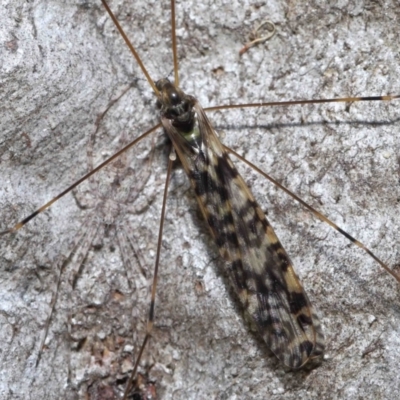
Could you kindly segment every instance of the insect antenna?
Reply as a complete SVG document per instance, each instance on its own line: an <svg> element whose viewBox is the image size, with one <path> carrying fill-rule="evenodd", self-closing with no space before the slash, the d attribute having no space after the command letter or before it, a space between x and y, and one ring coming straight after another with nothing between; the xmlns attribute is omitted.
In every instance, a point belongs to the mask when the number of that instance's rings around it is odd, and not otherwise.
<svg viewBox="0 0 400 400"><path fill-rule="evenodd" d="M131 52L145 76L148 82L152 88L157 97L161 94L160 93L154 82L151 78L141 59L139 55L134 47L117 19L105 0L101 0L103 5ZM179 86L178 60L177 51L176 35L175 8L175 0L170 0L171 18L172 41L173 55L174 75L175 85Z"/></svg>
<svg viewBox="0 0 400 400"><path fill-rule="evenodd" d="M171 16L171 24L172 46L173 54L174 76L174 81L176 86L179 86L179 79L178 58L177 52L176 31L176 26L175 5L175 0L171 0L170 2Z"/></svg>
<svg viewBox="0 0 400 400"><path fill-rule="evenodd" d="M123 29L112 11L105 0L101 0L103 5L125 42L138 64L140 68L144 74L148 82L157 96L159 95L159 91L156 86L154 82L151 78L149 74L137 52Z"/></svg>

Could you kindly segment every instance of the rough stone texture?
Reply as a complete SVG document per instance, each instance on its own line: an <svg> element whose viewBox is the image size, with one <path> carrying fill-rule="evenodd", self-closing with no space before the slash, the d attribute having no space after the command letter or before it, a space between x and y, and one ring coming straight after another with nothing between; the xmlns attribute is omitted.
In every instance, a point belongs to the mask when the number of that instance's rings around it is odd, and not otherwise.
<svg viewBox="0 0 400 400"><path fill-rule="evenodd" d="M400 330L399 285L371 259L256 174L243 167L244 176L264 208L289 254L322 321L327 343L326 358L322 366L310 372L287 372L243 322L204 222L200 218L184 173L177 167L172 180L162 250L154 336L142 365L152 365L149 378L155 382L159 399L399 399ZM131 166L123 178L115 181L117 166L97 176L90 193L88 182L74 195L65 197L15 235L0 237L0 399L112 399L121 394L123 373L127 371L143 337L148 305L148 279L152 275L167 154L162 137L157 134L150 177L137 200L111 212L111 187L128 191L144 179L151 140L127 154L119 166ZM2 1L2 22L0 28L1 96L0 147L0 188L1 230L17 222L82 175L88 169L86 146L95 129L96 116L132 81L134 87L109 111L96 138L95 164L126 142L156 123L157 115L152 92L98 1ZM339 1L202 1L177 2L177 35L182 89L197 96L204 107L221 104L400 93L399 16L398 2ZM225 141L351 233L391 266L399 263L400 166L399 103L361 103L230 111L209 114ZM168 1L112 1L112 6L155 80L172 72ZM251 29L266 16L277 24L277 35L265 45L255 47L239 59L238 52ZM35 363L49 312L59 266L78 237L76 253L65 265L45 349L37 368ZM129 237L141 253L136 257L128 243L124 253L130 261L124 261L120 249ZM85 242L91 245L83 263L78 260ZM74 291L69 284L76 269L81 269Z"/></svg>

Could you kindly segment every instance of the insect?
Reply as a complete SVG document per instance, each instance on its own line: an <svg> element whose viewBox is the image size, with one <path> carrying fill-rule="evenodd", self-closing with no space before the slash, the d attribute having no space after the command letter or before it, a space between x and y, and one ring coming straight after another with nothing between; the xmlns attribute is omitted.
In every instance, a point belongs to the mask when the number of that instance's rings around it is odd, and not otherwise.
<svg viewBox="0 0 400 400"><path fill-rule="evenodd" d="M245 112L247 123L251 125L250 128L254 136L250 137L250 135L243 136L243 112L221 115L217 114L215 118L217 126L220 125L223 127L240 126L241 138L235 139L230 132L227 134L229 143L234 143L236 149L241 149L249 157L255 148L259 151L254 154L257 162L265 163L269 166L273 165L278 178L284 180L285 183L289 182L312 203L314 198L316 203L323 202L324 210L330 215L338 209L341 211L335 216L345 219L341 215L354 217L353 229L360 229L361 233L370 232L370 227L377 223L375 218L368 220L368 216L357 217L360 213L364 214L361 210L364 209L372 209L372 205L382 201L382 196L374 195L374 190L367 190L366 185L371 185L375 187L380 187L378 182L381 182L383 175L388 180L392 179L391 183L384 187L390 187L391 194L385 198L385 210L395 209L396 165L388 167L389 161L393 159L393 154L397 153L392 149L392 152L389 151L386 155L382 152L390 150L390 145L381 143L386 140L390 140L393 125L380 124L385 134L384 136L382 133L378 144L363 147L361 144L366 136L367 140L371 140L371 136L379 127L367 123L358 124L361 126L346 125L345 123L339 124L340 129L337 129L336 125L321 124L321 120L324 121L329 118L338 118L339 121L354 121L353 116L354 108L356 107L357 115L360 113L360 120L363 121L362 112L365 112L364 117L367 120L373 115L372 121L380 121L379 116L385 115L382 118L385 122L394 108L390 105L383 107L385 112L382 112L378 106L353 105L350 108L351 113L345 112L343 107L321 108L323 111L312 109L290 109L290 117L285 117L289 110L278 111L277 109ZM276 377L276 371L266 372L266 365L272 363L270 358L266 362L259 345L249 343L249 333L244 328L240 338L237 333L242 328L241 322L238 320L237 315L232 311L231 314L225 315L231 311L227 311L226 300L215 301L218 291L224 300L227 296L222 277L213 275L212 281L216 286L212 286L218 288L209 292L208 302L206 299L204 308L209 308L206 313L198 309L198 300L196 296L195 300L191 303L186 299L191 290L184 293L185 305L176 305L175 296L168 295L168 290L160 288L159 303L171 304L171 308L167 307L163 314L159 306L157 307L158 322L162 329L159 330L168 336L166 342L158 339L159 347L166 343L173 346L175 338L171 332L176 332L174 335L182 336L185 330L194 334L181 338L180 346L176 346L178 353L174 358L181 358L182 364L177 361L164 361L164 366L173 366L172 372L168 368L164 380L172 380L178 383L184 381L185 387L190 387L188 390L196 390L198 386L193 386L190 382L191 380L200 384L204 394L204 387L209 387L210 393L215 393L210 391L214 389L220 381L224 387L236 394L245 389L243 387L244 382L248 382L249 379L245 372L250 369L252 372L258 371L262 376L262 383L253 381L249 385L260 393L272 393L273 391L288 390L297 394L307 387L293 387L291 383L291 376L282 378L282 381L278 383L274 387L266 387L265 382L270 382ZM280 228L279 222L273 221L273 225L277 227L282 242L284 242L288 253L294 258L294 264L297 266L298 272L304 274L307 279L311 279L312 284L315 284L315 291L321 290L324 294L322 299L317 299L318 308L324 310L330 305L335 304L333 314L328 314L329 318L336 320L330 321L330 326L342 326L346 320L347 326L353 327L353 318L358 317L361 327L357 334L360 337L370 334L371 327L368 325L368 329L363 329L364 314L362 317L360 310L375 310L374 312L370 311L372 315L375 313L379 316L376 317L376 328L379 333L379 324L381 323L381 317L387 313L385 305L395 303L396 285L386 288L388 280L384 277L378 279L383 279L376 283L375 275L373 275L374 289L379 291L379 296L385 295L385 302L372 306L367 301L371 301L371 297L365 296L363 289L368 292L371 284L368 274L365 279L358 278L359 270L356 265L363 266L368 262L354 250L346 249L346 251L341 251L340 247L347 246L323 226L319 233L306 233L301 225L300 231L296 231L293 221L300 220L304 225L313 223L314 220L301 211L295 212L295 216L288 217L288 209L298 210L297 206L290 206L284 199L283 205L278 205L278 200L271 200L266 203L272 203L271 206L265 205L270 208L270 214L284 215L283 227ZM287 51L285 61L281 61L280 70L278 66L272 70L272 62L277 63L277 56L271 58L270 65L267 60L268 56L265 56L261 61L257 61L257 53L251 58L246 66L242 64L238 68L236 75L244 79L248 77L253 77L254 85L252 89L248 91L242 82L237 82L232 87L226 83L230 82L233 74L219 67L229 64L233 66L238 60L227 63L226 53L218 53L218 46L212 48L214 51L212 55L214 61L211 70L217 71L207 75L210 83L214 80L220 84L226 90L223 95L210 88L210 92L198 95L199 91L190 90L192 85L206 86L198 81L189 81L184 85L187 92L191 92L200 98L202 104L218 104L224 100L237 99L238 93L244 96L243 103L247 95L247 99L254 99L255 92L259 98L265 98L273 95L269 93L275 91L281 98L283 94L291 98L289 91L299 93L301 87L310 86L314 83L315 92L311 93L304 92L303 98L310 98L310 97L333 97L342 93L348 93L352 88L347 87L346 83L352 80L341 81L335 78L341 76L341 63L333 61L333 68L331 63L321 61L317 66L315 66L315 57L307 64L293 47ZM203 254L208 254L210 243L198 239L198 228L191 230L188 226L188 231L184 232L184 236L182 241L176 238L176 233L173 233L173 229L165 233L165 243L174 243L168 247L168 252L165 251L163 253L165 264L177 264L177 261L181 260L183 267L177 277L176 269L173 269L173 279L170 283L162 274L160 278L166 285L165 287L171 291L173 287L177 291L185 287L185 282L195 281L193 275L187 272L189 263L194 266L200 274L208 276L213 271L212 262L213 256L210 255L209 258L199 259L196 252L182 252L182 248L187 249L189 245L194 246L194 244L200 241L200 250L203 250ZM73 100L68 100L68 95L60 91L62 93L53 104L52 113L47 113L39 120L41 125L47 128L47 135L44 139L39 135L41 146L35 142L32 131L27 124L24 127L32 135L32 145L42 149L34 153L40 167L44 162L40 156L41 152L49 151L47 146L54 146L54 137L59 138L59 149L70 148L70 151L75 138L76 148L79 149L79 144L82 144L78 138L72 135L68 139L63 139L68 132L68 128L71 127L71 131L82 133L85 129L77 129L77 126L67 120L61 125L63 129L59 129L59 118L61 118L57 112L58 105L63 98L65 102L75 103L75 98ZM65 165L61 156L54 157L54 149L50 149L53 155L41 171L34 174L30 179L36 179L39 181L51 182L51 184L56 184L57 176L62 176L67 170L72 175L78 175L78 162L70 170L71 153L64 157L68 158ZM385 231L385 237L379 241L379 252L394 261L397 258L392 249L395 247L395 238L390 238L387 232L394 232L396 224L390 218L387 219L373 231L379 231L382 236ZM186 52L193 51L196 57L196 53L199 60L203 57L202 53L208 54L207 46L211 46L212 37L206 40L200 36L187 36L187 44L192 44L191 47L187 45ZM107 48L107 52L110 52L114 58L112 63L115 69L120 68L117 61L123 61L124 54L126 54L126 58L131 57L122 50L116 50L118 40L112 40L112 34L109 31L114 29L106 25L104 29L99 31L107 38L106 43L112 41L111 47ZM30 241L30 248L36 245L40 247L50 246L52 240L52 222L48 222L47 231L40 233L49 237L48 241L36 238L37 230L27 232L32 236L28 238ZM103 108L109 97L112 90L105 85L105 89L98 89L93 96L96 99L100 97L99 92L110 90L105 93L105 100L103 104L94 104L92 114L82 119L87 124L83 124L88 130L94 120L93 116L99 112L101 105L103 105ZM352 367L357 369L357 352L353 347L343 350L333 360L335 371L341 371L341 357L352 357ZM363 305L351 303L356 310L352 310L352 307L347 304L336 305L339 299L343 298L342 292L347 295L346 300L351 287L354 290L354 287L360 290L353 294L357 298L356 302L364 301L368 303ZM373 82L370 81L376 76L371 73L368 75L368 67L366 76L369 76L368 85L357 87L354 83L355 90L358 90L370 93L376 90L380 93L385 91L382 86L376 89L373 87ZM356 193L352 192L352 199L356 200L349 201L350 204L347 210L343 210L344 204L342 189L346 183L351 188L355 188ZM267 188L263 182L251 186L257 198L263 198L268 190L271 191L269 187ZM46 214L52 221L62 217L55 217L60 214L56 212L62 210L64 212L61 214L63 219L65 217L68 222L68 209L61 204L54 211ZM23 200L11 202L10 197L6 197L8 216L6 217L12 219L13 205L15 207L27 200L19 194L20 198ZM20 157L23 157L7 143L7 151L14 155L8 159L15 163L11 165L20 165ZM307 20L307 26L313 26L314 32L325 32L326 24L324 27L317 17L313 21L314 25ZM296 129L290 130L290 127L281 126L278 127L285 130L279 134L277 132L277 124L286 125L291 123L300 124L299 121L304 120L306 134L303 126L296 126ZM207 365L220 365L218 374L212 371L203 373L204 358L208 361ZM183 211L181 204L173 201L169 213L179 212L187 215L188 211ZM136 104L143 104L143 98L144 102L152 100L151 94L148 91L141 93L141 102L136 101L134 107L142 107ZM235 337L238 341L229 350L224 347L227 342L226 337ZM189 64L189 53L183 54L182 70L185 71L185 59L188 63L187 65L191 65L193 61L193 53L191 55ZM78 22L86 22L81 15L88 11L84 9L75 9L74 16L78 16ZM391 92L395 91L393 79L391 81L390 77L393 72L386 72L386 75L384 75L385 71L379 76L386 76L389 75L388 80L391 83L389 88L384 88ZM331 189L330 195L320 193L321 181L326 184L328 180L328 190ZM187 362L191 361L189 364L193 366L193 369L189 369L187 373L182 373L182 369L179 368L179 365L186 365ZM57 363L49 364L48 374L40 374L47 378L56 372L52 372ZM48 171L57 163L56 176L50 180ZM340 280L341 287L335 287L335 290L326 289L326 287L334 284L331 282ZM154 42L146 42L146 47L154 48L159 45L158 40L154 39ZM41 259L42 255L36 256L36 265L50 265ZM211 332L214 339L209 342L204 342L205 333ZM64 51L64 47L67 45L61 38L59 42L56 41L58 47L60 47L60 52ZM312 162L307 162L302 160L309 160L310 143L312 149L317 149L313 154ZM314 385L318 386L318 379L319 379L316 371L311 377ZM346 337L346 333L339 328L339 338L333 336L334 343L337 340L340 342L340 335ZM320 53L317 52L317 59L323 54L327 47L322 45L319 47ZM293 66L293 70L288 67L288 58L293 57L293 65L296 65L296 71ZM169 28L167 22L165 24L165 35L163 30L158 37L166 37ZM137 121L132 125L132 129L139 132L142 130ZM147 38L155 38L154 27L148 31ZM259 81L257 82L255 71L259 70L262 78L262 86ZM162 17L153 14L155 10L151 9L151 17L158 21L162 20ZM196 333L200 340L192 347L192 339ZM374 170L380 171L371 177L371 162L374 163ZM197 76L192 66L190 72L186 72L187 76ZM265 129L265 125L275 123L271 132ZM304 145L299 140L309 134L312 139L306 139ZM229 324L233 335L227 334L225 324ZM60 357L60 365L63 366L63 359L61 350L56 353ZM186 11L187 14L195 12L194 5L190 4L191 9ZM299 82L299 89L289 85L288 81L294 85L297 80ZM291 135L290 137L295 139L290 139L288 144L282 137ZM174 185L181 186L180 177L177 177ZM14 182L15 192L18 195L17 180L12 180ZM318 143L324 143L327 140L329 145L321 148ZM318 158L318 162L316 153L321 152L326 157ZM325 251L331 239L333 248ZM183 316L181 322L175 319L176 315ZM122 21L131 19L129 15L124 19L124 15L121 15ZM335 93L328 92L334 84L338 86L334 86ZM28 112L23 120L30 119L27 116L34 114L32 110L31 114ZM9 346L8 350L10 355L8 357L12 357L12 352L9 351L15 346ZM20 207L17 211L17 215L24 214ZM324 270L325 261L328 263L328 272ZM396 65L391 65L392 68L387 69L390 71L395 71ZM346 273L337 265L346 266ZM310 242L318 248L313 252ZM43 135L46 135L45 129L38 129ZM365 182L365 175L370 177L370 182ZM23 243L26 237L20 237L19 243ZM39 380L36 378L35 385L40 388ZM93 13L89 15L95 15L97 11L100 14L100 10L94 9ZM255 147L256 140L260 140L258 143L262 143L262 149L259 144ZM155 357L159 363L163 363L162 358ZM141 21L145 21L149 19L145 14ZM158 64L163 65L164 59L159 59ZM170 385L168 390L174 391L174 385ZM376 271L371 263L371 269L368 268L368 271ZM77 160L85 155L76 154ZM100 87L99 80L96 79L96 87ZM18 141L10 141L16 145L21 145ZM381 362L387 366L388 358ZM228 370L225 368L228 365L235 365L235 368L229 367ZM351 134L357 135L349 142ZM354 232L354 236L362 238L357 232ZM207 25L212 18L205 18ZM249 354L254 355L249 361L247 358ZM232 51L232 57L236 57L236 51ZM299 66L302 62L305 63L298 72ZM264 144L267 137L270 141L267 145ZM228 371L229 375L228 379L223 375ZM389 379L387 373L381 379ZM290 143L295 143L296 145L290 149ZM207 26L204 24L198 23L198 27ZM300 41L300 37L295 37L294 41ZM158 77L160 72L154 73L152 75ZM196 12L194 15L203 15L201 12ZM46 54L49 57L53 53L49 51ZM320 125L315 128L311 122ZM28 153L28 150L22 149L22 153ZM283 79L282 76L289 75L289 78ZM350 277L347 275L347 271L358 271L349 273ZM271 78L265 78L265 75L270 74ZM180 394L182 397L186 397L183 391ZM219 326L217 320L225 325ZM33 297L26 295L25 300ZM352 296L347 302L354 301ZM235 16L235 20L240 20L239 16ZM181 81L185 81L185 72ZM173 330L167 328L173 324ZM310 13L305 13L308 18L310 18ZM197 32L196 25L192 32ZM322 268L316 273L315 268ZM107 69L100 68L101 73ZM247 179L252 180L253 175L251 175ZM333 296L328 299L325 294ZM100 33L93 32L95 37ZM374 368L370 364L367 369ZM178 351L180 349L185 349L185 352ZM62 10L68 15L68 10ZM126 83L126 80L121 79L121 82ZM76 90L76 85L70 90ZM213 361L211 361L211 352L213 355ZM204 379L199 379L199 373ZM185 5L181 5L184 12ZM361 279L360 286L356 286ZM311 296L315 295L311 289ZM74 367L76 372L80 368ZM270 79L269 82L265 82L265 79ZM365 157L369 162L363 161ZM152 341L156 343L157 337ZM321 88L326 88L326 93ZM53 194L56 190L49 191ZM352 317L349 316L350 308ZM374 43L376 43L376 37L374 37ZM111 81L118 78L110 78ZM315 131L321 128L321 132ZM49 189L46 189L46 197ZM283 194L279 193L279 199ZM190 254L196 254L196 258ZM350 280L350 284L344 281ZM48 304L48 298L44 303ZM202 334L199 334L199 326ZM337 331L332 335L338 335ZM215 360L221 360L219 364ZM42 372L46 366L42 366ZM60 367L60 371L66 371ZM36 298L37 303L41 300ZM131 65L131 61L129 58L129 65ZM325 178L325 175L332 178ZM22 263L29 263L23 260ZM101 18L99 24L102 25ZM90 99L85 98L90 103ZM141 124L145 125L145 120ZM21 289L16 292L21 293ZM210 313L211 317L206 317ZM336 313L341 314L336 317ZM223 29L217 31L223 32ZM214 54L216 48L217 54ZM350 160L344 156L350 157ZM371 272L372 275L377 272ZM165 393L167 397L167 388ZM74 116L79 120L77 115ZM284 162L278 163L279 160ZM322 11L319 16L321 18ZM368 54L368 58L372 56ZM319 114L323 114L323 118ZM38 192L40 196L40 188ZM272 189L272 193L276 192ZM68 226L62 228L67 229ZM30 285L26 285L29 289ZM333 348L332 353L335 354ZM111 58L108 53L108 58ZM282 84L282 87L277 85ZM318 96L313 96L318 93ZM251 124L257 125L254 127ZM362 376L362 371L359 376ZM13 276L15 282L15 275Z"/></svg>

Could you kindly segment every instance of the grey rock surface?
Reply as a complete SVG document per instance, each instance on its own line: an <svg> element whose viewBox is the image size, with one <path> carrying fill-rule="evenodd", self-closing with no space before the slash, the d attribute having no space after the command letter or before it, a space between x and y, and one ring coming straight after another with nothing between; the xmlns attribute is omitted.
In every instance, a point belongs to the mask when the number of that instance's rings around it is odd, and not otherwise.
<svg viewBox="0 0 400 400"><path fill-rule="evenodd" d="M290 256L322 321L327 346L324 364L310 372L287 372L244 322L220 261L182 169L177 165L171 183L162 249L154 335L142 364L161 399L400 399L400 384L398 376L400 330L399 285L364 253L248 168L238 165ZM0 399L108 399L121 397L123 382L144 335L168 152L161 132L133 149L112 166L52 206L16 234L0 238ZM2 1L3 14L0 29L0 177L0 230L8 228L53 197L89 170L88 143L93 147L93 161L96 165L130 140L157 123L157 111L151 90L99 1L13 1ZM203 107L248 102L400 94L399 5L394 1L373 2L275 1L270 2L208 0L177 2L177 33L181 88L198 98ZM280 107L212 112L209 116L225 143L258 165L366 245L392 267L399 265L400 180L399 101L385 102ZM112 1L111 5L155 80L172 74L169 2L152 1ZM275 38L238 56L249 32L266 17L277 25ZM39 366L35 367L60 269L62 273L57 299ZM131 83L132 87L108 112L96 133L96 118ZM74 290L70 283L78 276Z"/></svg>

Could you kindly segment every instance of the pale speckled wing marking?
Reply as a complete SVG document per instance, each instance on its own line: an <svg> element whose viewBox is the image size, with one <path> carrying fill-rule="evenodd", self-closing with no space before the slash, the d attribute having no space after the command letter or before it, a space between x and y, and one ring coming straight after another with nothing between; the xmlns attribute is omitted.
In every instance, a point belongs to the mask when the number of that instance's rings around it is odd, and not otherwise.
<svg viewBox="0 0 400 400"><path fill-rule="evenodd" d="M162 123L172 141L185 170L189 177L201 209L219 249L221 256L226 260L231 279L251 324L256 326L270 348L283 363L292 368L300 368L312 358L318 358L323 354L324 340L319 321L297 276L294 271L290 260L261 209L224 149L201 106L193 97L193 107L197 117L192 136L181 136L170 120L163 116Z"/></svg>

